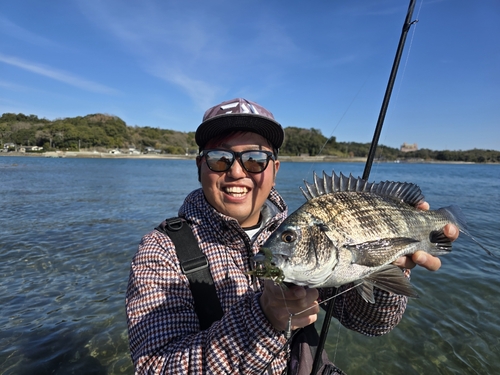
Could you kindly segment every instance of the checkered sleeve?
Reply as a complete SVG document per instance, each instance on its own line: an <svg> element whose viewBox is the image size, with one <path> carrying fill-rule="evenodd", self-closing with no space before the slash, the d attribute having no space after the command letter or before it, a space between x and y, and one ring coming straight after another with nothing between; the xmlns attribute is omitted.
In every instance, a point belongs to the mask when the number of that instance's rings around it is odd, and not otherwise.
<svg viewBox="0 0 500 375"><path fill-rule="evenodd" d="M341 295L333 300L335 304L334 311L334 315L339 321L343 325L347 328L361 333L368 336L381 336L391 331L401 321L407 305L408 298L405 296L398 295L374 288L375 303L372 304L365 301L363 299L355 289L342 293L353 285L349 284L336 289L326 289L320 290L320 297L323 299L328 298L334 292ZM409 277L410 271L405 269L405 276Z"/></svg>
<svg viewBox="0 0 500 375"><path fill-rule="evenodd" d="M169 238L161 234L152 232L144 237L132 262L126 300L130 350L137 374L254 374L263 372L269 363L273 362L273 373L279 373L286 365L285 359L273 361L273 357L283 347L285 340L282 333L276 331L266 319L259 305L259 296L250 290L226 311L222 319L216 322L208 330L200 331L198 319L194 309L194 303L189 287L189 282L180 269L173 245Z"/></svg>

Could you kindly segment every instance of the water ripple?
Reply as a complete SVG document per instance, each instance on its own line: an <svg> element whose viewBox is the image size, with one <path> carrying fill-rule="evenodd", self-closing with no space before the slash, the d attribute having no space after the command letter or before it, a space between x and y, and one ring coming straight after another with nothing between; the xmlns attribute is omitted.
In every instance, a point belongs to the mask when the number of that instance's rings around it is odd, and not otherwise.
<svg viewBox="0 0 500 375"><path fill-rule="evenodd" d="M0 250L2 254L0 294L0 373L5 374L132 374L133 370L129 356L124 301L130 261L141 237L165 218L175 215L186 194L199 186L194 161L21 158L2 157L0 161L3 180L0 186L0 210L4 219L0 228ZM497 373L500 368L500 323L497 316L500 306L497 292L500 287L500 263L489 257L473 242L461 235L452 253L443 258L442 270L435 273L415 269L411 280L421 297L411 300L403 321L393 332L382 337L366 337L347 330L333 322L326 348L340 367L350 374L420 374ZM469 221L471 233L488 248L498 250L500 228L497 217L500 207L500 169L493 166L470 166L380 164L374 167L373 179L419 182L432 208L455 203L462 207ZM276 186L294 210L305 201L298 189L304 179L310 180L313 171L332 170L361 175L363 165L359 164L332 164L282 163Z"/></svg>

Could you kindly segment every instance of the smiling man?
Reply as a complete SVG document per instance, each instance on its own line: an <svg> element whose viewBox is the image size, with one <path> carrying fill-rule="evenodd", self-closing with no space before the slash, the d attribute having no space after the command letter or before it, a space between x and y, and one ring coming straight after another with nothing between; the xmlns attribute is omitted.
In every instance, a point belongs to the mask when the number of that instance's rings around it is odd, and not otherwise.
<svg viewBox="0 0 500 375"><path fill-rule="evenodd" d="M226 136L209 141L207 145L210 149L202 150L197 160L197 164L200 169L200 181L207 201L220 213L236 219L243 228L255 226L260 222L261 209L267 199L274 184L276 174L279 168L279 162L275 158L272 146L265 138L255 133L236 131ZM270 162L273 167L268 167Z"/></svg>
<svg viewBox="0 0 500 375"><path fill-rule="evenodd" d="M209 108L195 134L200 153L196 160L201 188L189 193L179 211L179 216L189 225L210 272L210 282L201 285L207 295L214 288L213 299L202 305L210 315L220 305L220 315L207 323L199 311L200 303L193 296L200 286L190 283L185 267L180 265L179 255L188 249L176 248L169 234L156 230L144 236L132 262L126 302L131 352L137 374L310 374L312 363L308 345L318 338L313 326L319 312L318 297L326 298L336 291L291 286L284 290L269 281L263 281L249 275L253 265L251 259L265 241L287 216L287 206L274 187L279 167L278 152L284 140L284 130L269 111L258 104L244 99L237 98ZM368 304L353 289L335 298L335 316L345 327L370 335L382 335L393 329L401 319L406 307L406 298L375 289L376 304ZM414 267L415 261L434 271L440 266L439 259L418 251L414 256L399 260L398 266L409 268ZM285 334L289 324L292 331L303 327L307 335L296 335L290 347ZM325 358L324 363L329 374L343 373ZM457 232L449 236L456 239Z"/></svg>

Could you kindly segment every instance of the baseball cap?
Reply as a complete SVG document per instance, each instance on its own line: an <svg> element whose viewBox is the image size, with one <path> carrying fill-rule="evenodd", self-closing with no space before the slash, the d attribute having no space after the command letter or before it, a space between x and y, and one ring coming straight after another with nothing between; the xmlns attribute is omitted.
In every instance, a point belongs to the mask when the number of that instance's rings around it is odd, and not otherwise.
<svg viewBox="0 0 500 375"><path fill-rule="evenodd" d="M275 149L279 149L283 143L284 137L284 131L282 127L274 118L272 113L257 103L241 98L235 98L212 107L206 111L203 117L203 121L198 127L195 134L195 140L201 151L208 141L224 133L235 131L246 131L256 133L264 137L272 144Z"/></svg>

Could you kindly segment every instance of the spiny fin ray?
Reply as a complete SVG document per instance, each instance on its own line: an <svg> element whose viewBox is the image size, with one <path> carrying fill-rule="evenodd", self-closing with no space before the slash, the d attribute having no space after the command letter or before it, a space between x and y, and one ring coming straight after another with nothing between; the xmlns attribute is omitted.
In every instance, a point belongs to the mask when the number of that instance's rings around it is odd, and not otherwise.
<svg viewBox="0 0 500 375"><path fill-rule="evenodd" d="M353 177L351 173L348 177L341 173L338 176L333 170L331 176L327 175L324 171L321 178L315 172L313 175L313 184L304 180L305 188L300 187L300 189L307 200L327 194L339 192L368 192L383 196L387 196L401 200L409 205L416 206L425 200L424 196L418 186L412 183L402 182L387 181L375 183L369 182L359 177Z"/></svg>

